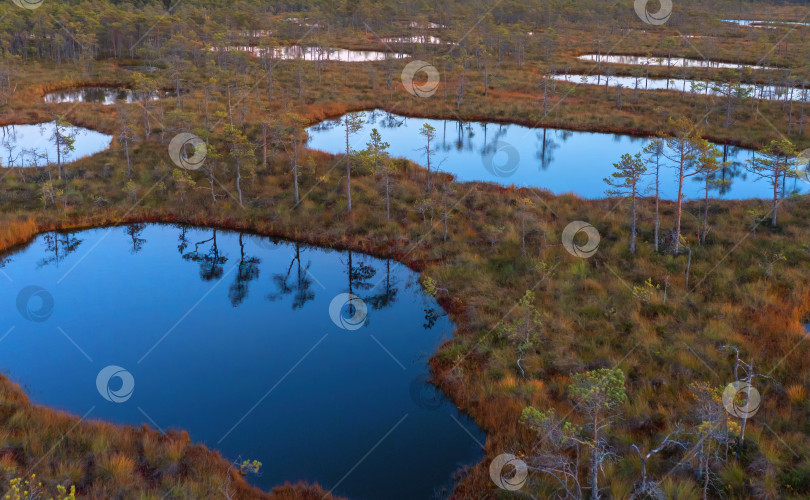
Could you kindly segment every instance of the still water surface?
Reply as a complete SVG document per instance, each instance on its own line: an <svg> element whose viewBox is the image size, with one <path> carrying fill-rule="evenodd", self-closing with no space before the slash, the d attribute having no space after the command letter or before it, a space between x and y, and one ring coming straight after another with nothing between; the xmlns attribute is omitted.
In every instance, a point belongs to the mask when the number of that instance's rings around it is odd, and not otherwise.
<svg viewBox="0 0 810 500"><path fill-rule="evenodd" d="M0 287L0 332L6 334L0 347L0 366L12 380L20 383L34 402L92 418L136 425L187 429L192 439L221 451L228 459L256 459L264 463L261 476L251 480L266 489L286 481L308 480L355 499L425 499L451 484L451 476L460 466L477 462L482 456L483 432L426 381L428 357L452 335L453 326L437 303L423 293L415 273L393 261L219 230L144 224L40 236L25 249L0 259L0 272L10 284ZM330 317L330 304L337 295L350 291L363 300L368 314L355 331L336 326L354 314L345 307L338 310L338 324ZM134 387L130 395L121 376L100 387L122 395L123 403L107 401L96 385L99 372L112 364L131 374Z"/></svg>
<svg viewBox="0 0 810 500"><path fill-rule="evenodd" d="M696 59L676 57L664 57L646 56L624 55L586 54L578 57L578 59L594 62L599 62L613 64L621 64L647 66L657 66L676 67L730 69L746 68L757 69L775 69L777 68L767 66L729 63L703 59Z"/></svg>
<svg viewBox="0 0 810 500"><path fill-rule="evenodd" d="M583 75L579 74L556 74L551 77L556 80L577 84L616 87L620 86L626 89L643 91L648 90L666 90L683 93L722 96L730 94L736 98L752 98L765 100L809 102L810 98L810 89L777 85L744 83L738 84L731 84L679 78L645 78L642 74L637 77L596 74Z"/></svg>
<svg viewBox="0 0 810 500"><path fill-rule="evenodd" d="M0 167L19 167L44 166L57 161L57 153L54 140L55 122L33 125L13 125L0 127ZM106 150L111 144L113 136L81 127L69 127L61 134L74 136L74 150L62 155L62 162L68 162Z"/></svg>
<svg viewBox="0 0 810 500"><path fill-rule="evenodd" d="M141 100L141 96L147 94L141 94L129 89L113 87L82 87L69 90L50 92L44 96L44 101L50 103L73 103L77 102L88 103L96 103L104 105L113 105L119 103L132 103ZM154 91L149 96L149 100L156 100L173 95L173 92L161 91Z"/></svg>
<svg viewBox="0 0 810 500"><path fill-rule="evenodd" d="M586 198L600 198L605 196L606 185L603 179L613 172L613 165L625 153L636 154L649 144L650 139L626 135L525 127L519 125L403 117L378 110L362 113L365 122L361 131L349 139L351 148L357 150L365 149L372 128L377 128L385 141L389 143L392 156L407 158L422 165L426 165L425 140L419 131L426 123L436 128L436 138L431 145L433 168L453 174L461 182L482 181L505 185L545 188L556 194L574 193ZM722 144L719 148L730 165L716 177L727 180L728 185L710 192L710 197L731 199L766 198L772 195L765 181L757 181L745 168L752 151ZM345 153L345 130L337 119L309 127L309 147L335 154ZM661 168L661 197L674 200L677 196L677 183L674 168ZM684 192L688 198L703 198L702 183L687 179ZM788 191L809 192L810 184L797 180L789 180Z"/></svg>
<svg viewBox="0 0 810 500"><path fill-rule="evenodd" d="M294 45L290 46L267 48L252 46L236 46L228 47L224 50L247 52L255 56L261 56L268 53L271 58L282 60L298 60L324 62L366 62L381 61L387 59L402 59L410 56L401 52L365 50L357 50L327 47Z"/></svg>

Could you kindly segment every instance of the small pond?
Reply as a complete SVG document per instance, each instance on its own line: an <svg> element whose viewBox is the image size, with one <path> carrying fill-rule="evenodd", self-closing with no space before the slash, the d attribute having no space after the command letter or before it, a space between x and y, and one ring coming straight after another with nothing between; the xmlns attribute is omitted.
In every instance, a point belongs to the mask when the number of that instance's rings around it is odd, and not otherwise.
<svg viewBox="0 0 810 500"><path fill-rule="evenodd" d="M278 47L270 49L252 46L229 47L225 50L234 50L248 52L258 57L270 51L270 57L281 60L296 60L330 62L370 62L388 59L403 59L411 56L400 52L391 52L368 50L355 50L339 48L294 45L290 46Z"/></svg>
<svg viewBox="0 0 810 500"><path fill-rule="evenodd" d="M439 37L428 35L421 35L417 36L390 37L381 38L381 42L388 44L418 44L439 45L443 43Z"/></svg>
<svg viewBox="0 0 810 500"><path fill-rule="evenodd" d="M221 451L228 459L255 459L263 462L262 475L248 479L266 490L286 481L306 480L353 499L427 499L452 484L452 474L460 467L481 460L485 434L428 382L427 359L453 334L453 325L434 299L425 295L414 272L395 262L352 252L336 251L262 237L213 229L137 224L124 227L39 236L24 249L0 259L0 368L37 403L116 423L188 430L192 440ZM347 303L345 293L355 294Z"/></svg>
<svg viewBox="0 0 810 500"><path fill-rule="evenodd" d="M612 87L622 86L627 89L650 90L667 90L697 94L724 95L728 90L728 85L720 83L678 78L667 79L624 76L609 76L601 74L582 75L578 74L556 74L551 78L576 84L597 85ZM791 101L807 101L810 96L810 89L804 89L775 85L742 83L737 87L751 97L764 100ZM731 92L735 92L733 85Z"/></svg>
<svg viewBox="0 0 810 500"><path fill-rule="evenodd" d="M365 122L361 131L350 138L350 147L355 150L365 149L372 128L377 128L385 141L389 143L391 156L407 158L422 165L427 164L424 151L425 141L419 130L425 123L435 127L436 137L431 145L433 168L453 174L460 182L481 181L499 184L545 188L556 194L573 193L586 198L603 198L607 186L603 180L614 172L613 165L624 153L637 154L649 143L650 139L625 135L527 127L519 125L403 117L378 110L362 113ZM767 198L771 195L766 181L758 181L744 168L753 152L742 148L719 145L730 166L717 174L717 178L729 181L721 190L709 192L711 197L730 199ZM309 128L309 147L335 154L345 153L345 131L337 120L324 122ZM674 169L662 168L661 181L661 197L674 200L678 195ZM703 198L702 183L688 179L683 190L688 198ZM791 180L787 191L808 192L810 187L805 181Z"/></svg>
<svg viewBox="0 0 810 500"><path fill-rule="evenodd" d="M581 60L614 64L638 65L643 66L657 66L676 67L730 69L748 68L755 69L777 69L773 67L754 65L729 63L707 60L676 57L658 57L648 56L587 54L577 57Z"/></svg>
<svg viewBox="0 0 810 500"><path fill-rule="evenodd" d="M96 103L106 105L112 105L118 103L132 103L141 100L141 96L146 94L137 93L130 89L111 87L83 87L67 90L51 92L44 95L45 102L52 103L73 103L77 102L92 103ZM173 96L173 92L165 91L156 91L149 94L149 100L157 100L163 97Z"/></svg>
<svg viewBox="0 0 810 500"><path fill-rule="evenodd" d="M43 166L57 162L56 148L54 141L55 122L49 122L35 125L13 125L0 127L0 166L5 167L24 167ZM63 130L62 135L69 135L74 137L74 149L63 156L61 160L65 163L106 150L111 144L113 136L81 127L71 127Z"/></svg>
<svg viewBox="0 0 810 500"><path fill-rule="evenodd" d="M808 26L810 23L806 22L780 21L754 20L740 20L724 19L723 22L737 24L743 26L747 26L759 28L775 28L779 25Z"/></svg>

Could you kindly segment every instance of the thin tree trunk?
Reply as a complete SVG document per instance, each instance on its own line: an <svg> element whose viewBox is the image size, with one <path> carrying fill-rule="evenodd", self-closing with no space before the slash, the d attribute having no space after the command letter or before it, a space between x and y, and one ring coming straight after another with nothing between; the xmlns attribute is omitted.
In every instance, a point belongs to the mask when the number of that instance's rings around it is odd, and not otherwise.
<svg viewBox="0 0 810 500"><path fill-rule="evenodd" d="M684 247L687 249L688 253L685 284L686 288L688 288L690 275L691 261L691 247Z"/></svg>
<svg viewBox="0 0 810 500"><path fill-rule="evenodd" d="M386 196L386 216L387 220L390 220L390 184L389 173L386 166L385 180Z"/></svg>
<svg viewBox="0 0 810 500"><path fill-rule="evenodd" d="M55 125L55 139L56 145L57 163L58 179L61 180L63 175L62 174L61 149L61 138L58 120Z"/></svg>
<svg viewBox="0 0 810 500"><path fill-rule="evenodd" d="M703 458L704 460L704 475L703 496L703 500L708 500L709 475L709 456L711 444L709 441L708 448Z"/></svg>
<svg viewBox="0 0 810 500"><path fill-rule="evenodd" d="M125 148L125 152L127 163L127 176L131 178L131 167L129 151L128 144L129 140L125 140L124 142Z"/></svg>
<svg viewBox="0 0 810 500"><path fill-rule="evenodd" d="M657 253L659 249L660 216L659 210L660 200L660 196L659 192L660 186L659 177L660 165L659 167L660 160L657 160L656 172L655 185L656 183L655 202L655 211L654 248Z"/></svg>
<svg viewBox="0 0 810 500"><path fill-rule="evenodd" d="M708 230L708 221L709 199L709 183L708 172L705 174L707 175L705 189L705 196L704 200L705 206L704 205L703 224L703 228L701 236L701 244L705 244Z"/></svg>
<svg viewBox="0 0 810 500"><path fill-rule="evenodd" d="M684 171L683 158L681 158L681 162L679 170L679 183L677 203L676 230L673 255L678 256L679 250L681 229L682 209L683 197Z"/></svg>
<svg viewBox="0 0 810 500"><path fill-rule="evenodd" d="M346 125L346 161L347 183L347 209L350 213L352 209L351 194L351 162L349 140L349 123L347 120Z"/></svg>
<svg viewBox="0 0 810 500"><path fill-rule="evenodd" d="M300 202L299 192L298 173L298 166L297 162L298 154L298 150L296 141L293 141L293 146L294 150L293 155L293 164L294 184L294 188L295 200L297 206Z"/></svg>
<svg viewBox="0 0 810 500"><path fill-rule="evenodd" d="M267 124L262 123L263 135L263 157L262 161L263 165L263 170L267 170Z"/></svg>
<svg viewBox="0 0 810 500"><path fill-rule="evenodd" d="M774 174L773 187L772 214L771 223L772 227L775 227L777 223L777 218L778 196L778 188L779 182L778 178L779 174L777 168Z"/></svg>
<svg viewBox="0 0 810 500"><path fill-rule="evenodd" d="M630 255L635 254L635 246L637 227L637 203L636 190L634 185L632 196L632 204L631 213L632 221L631 225L630 246Z"/></svg>

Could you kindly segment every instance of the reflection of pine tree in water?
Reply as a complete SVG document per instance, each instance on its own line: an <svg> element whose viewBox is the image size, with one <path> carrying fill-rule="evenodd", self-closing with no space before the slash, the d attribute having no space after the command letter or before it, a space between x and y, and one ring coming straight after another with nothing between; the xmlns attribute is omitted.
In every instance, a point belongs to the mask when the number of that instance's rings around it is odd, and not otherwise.
<svg viewBox="0 0 810 500"><path fill-rule="evenodd" d="M369 282L376 274L376 270L372 267L367 265L362 262L356 265L353 264L353 256L351 251L348 251L347 267L348 285L348 293L356 295L365 302L364 298L359 296L359 292L373 288L374 285ZM348 311L345 313L352 318L356 313L354 304L350 302Z"/></svg>
<svg viewBox="0 0 810 500"><path fill-rule="evenodd" d="M447 143L447 124L448 120L442 120L442 138L441 142L438 146L437 149L447 152L450 151L451 147L449 143Z"/></svg>
<svg viewBox="0 0 810 500"><path fill-rule="evenodd" d="M217 230L213 230L213 234L212 238L196 243L194 251L184 254L183 259L190 261L200 263L200 276L203 281L209 281L220 278L224 275L222 265L229 260L227 257L220 255L217 242ZM211 242L211 246L207 252L201 253L199 249L201 245Z"/></svg>
<svg viewBox="0 0 810 500"><path fill-rule="evenodd" d="M455 145L457 150L457 151L461 151L466 150L472 151L472 141L475 135L474 131L471 124L459 121L457 123L457 131L458 133ZM465 137L464 130L467 129L466 140L467 143L465 148Z"/></svg>
<svg viewBox="0 0 810 500"><path fill-rule="evenodd" d="M717 191L719 195L723 195L731 191L733 179L740 177L744 180L746 171L743 162L728 159L733 152L728 145L722 145L722 160L725 167L721 168L720 171L714 174L717 182Z"/></svg>
<svg viewBox="0 0 810 500"><path fill-rule="evenodd" d="M62 234L54 232L45 234L43 238L45 245L45 252L52 254L42 259L37 263L40 268L54 263L58 267L60 262L72 253L75 252L83 240L80 240L70 233L66 233Z"/></svg>
<svg viewBox="0 0 810 500"><path fill-rule="evenodd" d="M353 255L351 251L348 251L347 269L348 283L348 292L353 294L359 290L370 290L374 285L369 282L376 274L376 270L371 266L367 265L361 261L358 265L353 265Z"/></svg>
<svg viewBox="0 0 810 500"><path fill-rule="evenodd" d="M535 157L540 160L540 169L545 171L554 160L553 151L559 148L559 144L548 136L548 132L546 128L542 128L542 133L538 132L537 135L538 141L538 149ZM563 141L568 137L563 134Z"/></svg>
<svg viewBox="0 0 810 500"><path fill-rule="evenodd" d="M381 126L385 128L398 128L405 124L407 118L403 117L398 117L390 113L386 113L385 117L380 121Z"/></svg>
<svg viewBox="0 0 810 500"><path fill-rule="evenodd" d="M300 252L300 244L295 243L295 253L286 274L277 274L272 277L278 289L278 293L269 295L268 300L277 300L284 295L293 294L292 308L293 310L302 308L308 301L314 300L315 296L314 292L310 289L313 283L308 274L308 271L311 265L309 261L302 267ZM294 265L297 265L295 281L291 283L290 280Z"/></svg>
<svg viewBox="0 0 810 500"><path fill-rule="evenodd" d="M246 256L243 240L243 235L241 232L239 236L240 254L240 259L235 280L229 290L229 298L233 307L239 306L247 296L249 291L248 284L251 281L259 277L259 265L261 261L259 258Z"/></svg>
<svg viewBox="0 0 810 500"><path fill-rule="evenodd" d="M423 328L426 330L432 329L436 322L439 318L444 316L447 314L444 310L439 307L427 307L424 309L425 315L425 321L423 324Z"/></svg>
<svg viewBox="0 0 810 500"><path fill-rule="evenodd" d="M135 254L139 252L142 249L143 245L147 240L140 237L143 230L145 229L146 225L142 223L137 223L135 224L131 224L126 227L126 231L127 235L131 237L132 243L132 253Z"/></svg>
<svg viewBox="0 0 810 500"><path fill-rule="evenodd" d="M394 304L399 291L396 285L396 280L391 277L390 259L386 259L386 275L385 279L381 284L383 285L379 294L368 296L365 301L375 310L379 310ZM380 286L381 285L376 285L375 290Z"/></svg>
<svg viewBox="0 0 810 500"><path fill-rule="evenodd" d="M178 237L179 244L178 245L178 251L182 256L184 251L188 247L189 243L187 235L188 227L183 225L176 226L180 229L180 233Z"/></svg>
<svg viewBox="0 0 810 500"><path fill-rule="evenodd" d="M368 282L372 278L377 274L377 270L361 262L355 266L352 262L352 253L350 249L348 261L346 261L347 273L349 280L349 293L357 296L365 302L365 300L354 292L361 290L369 290L375 286ZM353 317L357 312L352 302L349 302L349 309L345 312L349 317Z"/></svg>
<svg viewBox="0 0 810 500"><path fill-rule="evenodd" d="M483 157L497 152L498 143L506 134L508 127L498 124L498 128L495 133L493 138L490 139L488 135L488 126L487 122L482 124L484 134L483 145L479 154Z"/></svg>
<svg viewBox="0 0 810 500"><path fill-rule="evenodd" d="M341 124L341 120L340 119L336 120L326 120L318 124L312 126L308 129L314 132L326 132L337 128Z"/></svg>

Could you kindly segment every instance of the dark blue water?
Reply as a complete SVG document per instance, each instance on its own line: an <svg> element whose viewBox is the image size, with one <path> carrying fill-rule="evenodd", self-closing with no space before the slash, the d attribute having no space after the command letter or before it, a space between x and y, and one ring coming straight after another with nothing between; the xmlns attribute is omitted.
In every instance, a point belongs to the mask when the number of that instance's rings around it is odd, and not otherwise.
<svg viewBox="0 0 810 500"><path fill-rule="evenodd" d="M485 435L428 383L427 358L452 334L453 326L436 302L422 293L417 274L393 262L354 253L334 251L219 230L179 228L167 225L135 225L122 228L42 235L22 251L0 259L0 367L38 403L113 422L188 430L193 440L219 450L230 459L254 459L263 462L262 475L251 480L266 490L285 481L316 481L329 490L358 499L398 498L408 499L431 498L437 490L451 485L451 476L459 466L480 460ZM330 317L330 304L337 295L350 291L357 297Z"/></svg>
<svg viewBox="0 0 810 500"><path fill-rule="evenodd" d="M517 125L414 118L408 118L378 110L362 113L365 123L361 132L350 137L350 147L356 151L366 148L371 129L377 127L384 141L390 143L391 156L407 158L422 165L426 165L425 140L419 133L424 124L431 124L436 130L436 138L430 147L434 151L431 161L433 168L453 174L460 182L481 181L505 185L545 188L556 194L573 193L585 198L595 199L604 197L607 186L603 179L614 172L613 164L619 161L623 153L636 154L649 144L650 139L626 135L533 128ZM710 197L729 199L772 198L772 190L766 181L759 180L745 169L752 152L742 148L718 145L731 165L716 175L716 179L729 181L724 187L710 191ZM335 154L346 153L345 128L341 128L338 121L328 121L309 128L309 147ZM677 177L673 168L661 168L661 195L663 199L677 199ZM686 181L684 192L688 199L703 199L703 184L692 177ZM788 191L810 192L810 184L797 180L788 180ZM648 177L644 186L650 186L653 177ZM655 191L646 191L642 194L652 195Z"/></svg>

